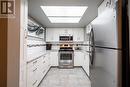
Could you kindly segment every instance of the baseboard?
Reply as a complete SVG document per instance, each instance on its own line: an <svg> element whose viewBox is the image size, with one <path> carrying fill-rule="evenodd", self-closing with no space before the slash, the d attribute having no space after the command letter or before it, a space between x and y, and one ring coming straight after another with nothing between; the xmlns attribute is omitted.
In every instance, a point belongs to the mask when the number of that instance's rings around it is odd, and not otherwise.
<svg viewBox="0 0 130 87"><path fill-rule="evenodd" d="M44 76L43 78L38 85L38 87L39 87L39 86L42 82L50 70L52 68L50 67L47 72Z"/></svg>
<svg viewBox="0 0 130 87"><path fill-rule="evenodd" d="M82 68L82 66L74 66L74 68Z"/></svg>
<svg viewBox="0 0 130 87"><path fill-rule="evenodd" d="M51 68L58 68L58 66L51 66Z"/></svg>
<svg viewBox="0 0 130 87"><path fill-rule="evenodd" d="M85 73L86 75L89 79L91 81L90 77L87 73L82 66L81 67Z"/></svg>

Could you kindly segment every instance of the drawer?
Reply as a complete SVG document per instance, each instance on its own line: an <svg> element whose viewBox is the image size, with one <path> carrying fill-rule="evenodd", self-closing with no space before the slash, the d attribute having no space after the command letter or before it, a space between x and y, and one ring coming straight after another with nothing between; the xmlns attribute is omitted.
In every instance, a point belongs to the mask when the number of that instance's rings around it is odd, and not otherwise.
<svg viewBox="0 0 130 87"><path fill-rule="evenodd" d="M46 64L48 62L44 59L40 59L38 62L38 65L36 66L41 67L42 66L43 68Z"/></svg>
<svg viewBox="0 0 130 87"><path fill-rule="evenodd" d="M37 59L27 64L27 69L29 69L31 67L37 67L38 60Z"/></svg>
<svg viewBox="0 0 130 87"><path fill-rule="evenodd" d="M43 69L42 72L41 71L43 78L47 72L47 70L45 69Z"/></svg>
<svg viewBox="0 0 130 87"><path fill-rule="evenodd" d="M33 87L37 87L38 85L39 84L37 79L33 81L32 86Z"/></svg>
<svg viewBox="0 0 130 87"><path fill-rule="evenodd" d="M38 70L38 66L31 66L27 68L27 72L30 73L34 73Z"/></svg>
<svg viewBox="0 0 130 87"><path fill-rule="evenodd" d="M27 70L27 87L34 87L32 85L35 81L37 79L36 72L37 74L36 70L36 68L34 72L32 71Z"/></svg>

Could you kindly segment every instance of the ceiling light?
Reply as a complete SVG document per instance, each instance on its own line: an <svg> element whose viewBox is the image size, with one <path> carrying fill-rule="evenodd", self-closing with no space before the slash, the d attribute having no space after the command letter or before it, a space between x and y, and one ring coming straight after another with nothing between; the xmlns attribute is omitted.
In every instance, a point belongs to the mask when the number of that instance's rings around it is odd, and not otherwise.
<svg viewBox="0 0 130 87"><path fill-rule="evenodd" d="M83 16L84 13L88 7L86 6L41 6L42 9L46 15L47 16Z"/></svg>
<svg viewBox="0 0 130 87"><path fill-rule="evenodd" d="M82 17L48 17L52 24L53 23L79 23L79 22L81 18Z"/></svg>
<svg viewBox="0 0 130 87"><path fill-rule="evenodd" d="M51 22L52 23L79 23L80 20L83 15L88 7L86 6L41 6L41 7L43 11Z"/></svg>

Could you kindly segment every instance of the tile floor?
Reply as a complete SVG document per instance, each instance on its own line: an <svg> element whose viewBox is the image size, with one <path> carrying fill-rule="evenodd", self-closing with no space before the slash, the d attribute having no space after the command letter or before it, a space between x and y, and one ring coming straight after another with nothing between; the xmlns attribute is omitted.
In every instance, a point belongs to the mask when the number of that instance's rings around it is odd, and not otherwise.
<svg viewBox="0 0 130 87"><path fill-rule="evenodd" d="M91 86L94 87L117 87L117 82L114 78L114 76L113 76L108 72L103 69L104 68L99 67L95 67L90 69L91 75L90 73L91 82Z"/></svg>
<svg viewBox="0 0 130 87"><path fill-rule="evenodd" d="M67 69L61 69L55 68L51 68L49 72L48 73L39 86L40 87L91 87L91 84L89 79L85 73L82 69L82 68Z"/></svg>

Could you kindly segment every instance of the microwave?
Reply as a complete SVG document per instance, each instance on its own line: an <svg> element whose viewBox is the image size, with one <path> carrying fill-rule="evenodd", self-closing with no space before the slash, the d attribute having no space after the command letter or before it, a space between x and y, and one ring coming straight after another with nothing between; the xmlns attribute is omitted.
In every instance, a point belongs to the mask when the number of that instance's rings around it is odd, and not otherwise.
<svg viewBox="0 0 130 87"><path fill-rule="evenodd" d="M59 41L73 41L73 36L59 36Z"/></svg>

